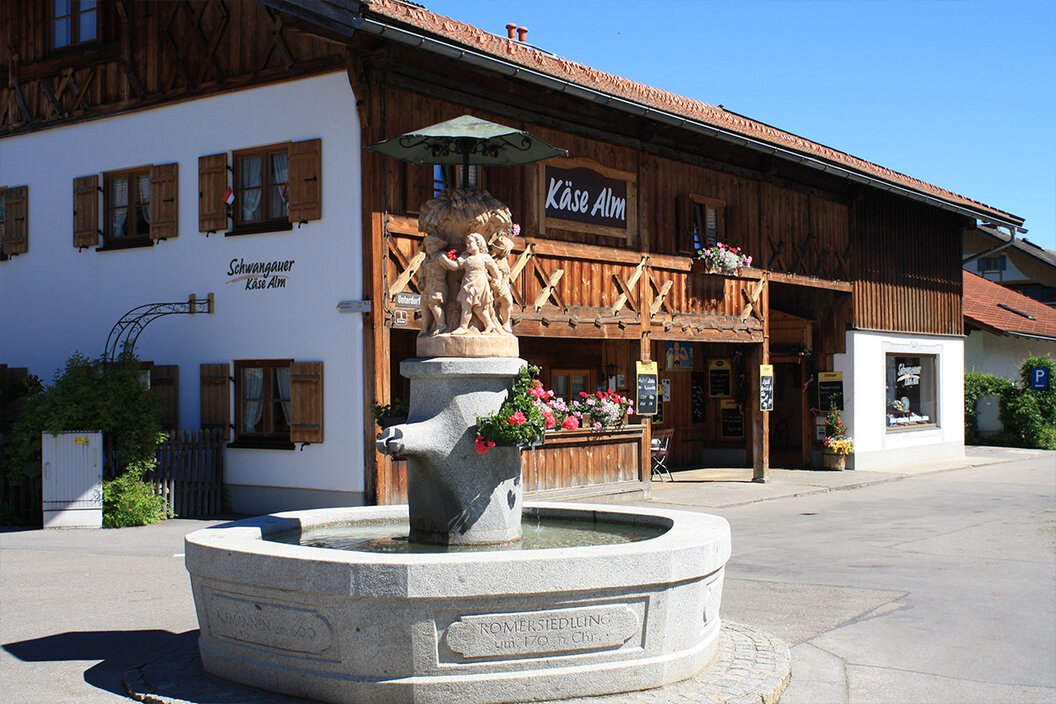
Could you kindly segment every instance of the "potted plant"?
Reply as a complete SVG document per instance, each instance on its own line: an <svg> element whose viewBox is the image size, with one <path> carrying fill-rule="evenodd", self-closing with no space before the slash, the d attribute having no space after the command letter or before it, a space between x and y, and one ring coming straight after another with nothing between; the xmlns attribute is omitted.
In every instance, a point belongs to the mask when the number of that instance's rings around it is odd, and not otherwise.
<svg viewBox="0 0 1056 704"><path fill-rule="evenodd" d="M847 436L847 430L842 421L839 411L834 407L826 414L826 436L823 442L824 449L823 454L823 468L833 470L842 470L846 469L847 456L853 452L853 440Z"/></svg>
<svg viewBox="0 0 1056 704"><path fill-rule="evenodd" d="M547 403L554 393L542 388L542 384L535 378L539 373L539 368L534 366L522 367L515 380L511 393L494 415L479 419L475 444L477 452L483 454L496 445L509 445L528 446L542 444L546 429L555 427L556 420Z"/></svg>
<svg viewBox="0 0 1056 704"><path fill-rule="evenodd" d="M739 247L732 247L718 241L713 247L697 249L696 258L702 263L705 273L722 274L736 274L741 268L751 267L752 257L743 253Z"/></svg>
<svg viewBox="0 0 1056 704"><path fill-rule="evenodd" d="M603 428L618 427L623 425L629 412L633 406L633 402L627 397L623 396L612 390L608 389L590 394L586 392L580 392L579 397L572 402L570 409L573 416L579 419L583 428L599 430Z"/></svg>

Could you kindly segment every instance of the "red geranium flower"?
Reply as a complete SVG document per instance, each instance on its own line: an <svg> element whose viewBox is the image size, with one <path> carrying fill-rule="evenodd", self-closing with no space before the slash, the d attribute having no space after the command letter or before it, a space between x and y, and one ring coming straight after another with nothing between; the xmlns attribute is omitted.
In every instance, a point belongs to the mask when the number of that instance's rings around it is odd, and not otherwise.
<svg viewBox="0 0 1056 704"><path fill-rule="evenodd" d="M518 425L526 423L526 417L522 411L517 411L511 415L507 421L508 424L513 425Z"/></svg>
<svg viewBox="0 0 1056 704"><path fill-rule="evenodd" d="M450 260L455 261L457 260L457 250L455 249L450 249L446 254L446 255Z"/></svg>

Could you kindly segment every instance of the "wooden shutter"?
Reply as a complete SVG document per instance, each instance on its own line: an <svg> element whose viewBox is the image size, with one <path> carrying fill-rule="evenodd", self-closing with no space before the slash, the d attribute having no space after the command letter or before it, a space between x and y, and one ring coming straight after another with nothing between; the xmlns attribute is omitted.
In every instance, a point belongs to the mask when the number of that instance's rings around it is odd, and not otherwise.
<svg viewBox="0 0 1056 704"><path fill-rule="evenodd" d="M74 197L74 221L73 245L78 248L97 247L99 243L100 228L99 209L99 174L75 178L73 183Z"/></svg>
<svg viewBox="0 0 1056 704"><path fill-rule="evenodd" d="M199 157L199 232L215 232L225 230L228 225L228 218L224 196L228 186L228 157L227 153Z"/></svg>
<svg viewBox="0 0 1056 704"><path fill-rule="evenodd" d="M321 219L321 138L299 142L291 143L288 154L289 168L289 216L292 224Z"/></svg>
<svg viewBox="0 0 1056 704"><path fill-rule="evenodd" d="M203 429L214 428L221 429L225 440L230 440L231 406L231 373L229 364L200 364L200 424Z"/></svg>
<svg viewBox="0 0 1056 704"><path fill-rule="evenodd" d="M8 256L28 252L28 185L0 190L0 197L5 198L5 216L3 238L0 248L3 254Z"/></svg>
<svg viewBox="0 0 1056 704"><path fill-rule="evenodd" d="M150 380L151 388L159 400L159 420L162 427L167 430L175 430L179 424L179 365L154 365L150 371Z"/></svg>
<svg viewBox="0 0 1056 704"><path fill-rule="evenodd" d="M150 193L150 237L154 240L160 240L178 237L178 164L154 165L151 170Z"/></svg>
<svg viewBox="0 0 1056 704"><path fill-rule="evenodd" d="M290 367L291 377L291 423L290 440L295 443L323 443L323 362L293 362Z"/></svg>

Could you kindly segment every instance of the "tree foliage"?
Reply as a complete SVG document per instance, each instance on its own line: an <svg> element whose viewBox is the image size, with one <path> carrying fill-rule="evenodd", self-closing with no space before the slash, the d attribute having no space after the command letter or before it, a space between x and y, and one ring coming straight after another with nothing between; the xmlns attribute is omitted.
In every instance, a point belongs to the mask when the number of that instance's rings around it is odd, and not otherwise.
<svg viewBox="0 0 1056 704"><path fill-rule="evenodd" d="M3 464L0 468L9 484L19 485L27 481L39 481L41 473L41 433L57 434L69 431L101 430L111 450L105 458L107 474L120 475L129 467L137 468L138 478L154 466L156 445L164 438L159 424L157 399L142 382L139 359L127 348L116 361L107 361L101 357L94 360L75 352L54 376L50 385L37 388L26 396L6 438ZM109 505L114 506L115 493L133 485L135 491L159 500L164 518L163 497L154 497L150 485L127 478L117 486L108 481L104 487L104 513L107 502L106 491L110 486Z"/></svg>

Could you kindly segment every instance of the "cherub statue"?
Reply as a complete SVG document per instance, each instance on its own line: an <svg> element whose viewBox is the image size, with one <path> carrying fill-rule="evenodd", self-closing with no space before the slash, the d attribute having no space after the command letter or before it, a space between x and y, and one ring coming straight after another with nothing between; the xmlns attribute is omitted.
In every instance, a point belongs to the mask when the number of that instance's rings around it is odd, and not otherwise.
<svg viewBox="0 0 1056 704"><path fill-rule="evenodd" d="M487 252L487 246L484 237L478 233L467 234L465 251L454 263L456 267L464 271L460 291L456 297L461 307L461 317L459 326L451 331L450 335L466 335L474 318L482 325L480 332L485 335L497 332L497 327L493 314L493 296L491 282L500 276L499 271L493 259Z"/></svg>
<svg viewBox="0 0 1056 704"><path fill-rule="evenodd" d="M514 243L510 238L504 235L499 235L492 240L491 251L499 276L492 280L492 287L495 304L495 319L501 330L512 335L512 311L513 301L511 292L510 269L508 258L513 249Z"/></svg>
<svg viewBox="0 0 1056 704"><path fill-rule="evenodd" d="M458 269L457 263L451 259L445 251L448 242L436 235L430 234L423 239L423 247L427 256L419 270L423 296L421 304L422 326L420 336L430 336L440 334L447 330L445 311L449 286L448 281L448 273Z"/></svg>

